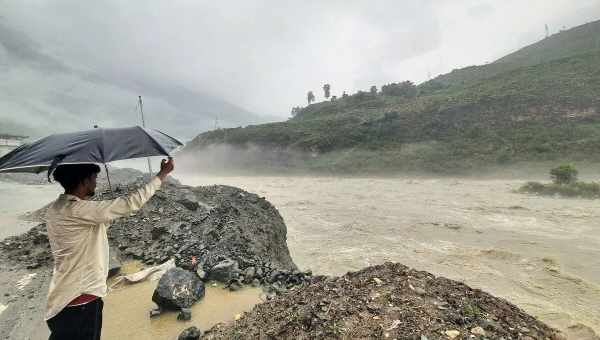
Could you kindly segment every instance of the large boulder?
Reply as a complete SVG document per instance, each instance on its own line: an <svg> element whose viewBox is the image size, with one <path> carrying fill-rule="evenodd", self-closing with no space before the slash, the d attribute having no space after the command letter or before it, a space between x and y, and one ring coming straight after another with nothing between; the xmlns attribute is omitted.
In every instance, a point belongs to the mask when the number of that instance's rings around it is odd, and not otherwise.
<svg viewBox="0 0 600 340"><path fill-rule="evenodd" d="M176 267L168 270L160 279L151 299L161 308L178 310L184 308L188 308L203 297L205 293L204 283L200 279L195 273Z"/></svg>

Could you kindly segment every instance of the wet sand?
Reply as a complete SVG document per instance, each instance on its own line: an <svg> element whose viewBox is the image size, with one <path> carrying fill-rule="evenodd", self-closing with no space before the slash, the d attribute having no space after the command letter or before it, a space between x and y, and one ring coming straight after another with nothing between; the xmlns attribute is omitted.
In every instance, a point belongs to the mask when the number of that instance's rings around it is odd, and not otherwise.
<svg viewBox="0 0 600 340"><path fill-rule="evenodd" d="M565 330L576 331L582 323L600 333L600 202L592 200L537 197L513 193L524 181L514 180L475 180L453 179L295 177L226 177L178 176L185 185L229 184L263 195L276 206L288 225L288 243L293 260L303 269L312 268L316 273L336 275L386 261L394 261L463 282L509 300L552 326Z"/></svg>

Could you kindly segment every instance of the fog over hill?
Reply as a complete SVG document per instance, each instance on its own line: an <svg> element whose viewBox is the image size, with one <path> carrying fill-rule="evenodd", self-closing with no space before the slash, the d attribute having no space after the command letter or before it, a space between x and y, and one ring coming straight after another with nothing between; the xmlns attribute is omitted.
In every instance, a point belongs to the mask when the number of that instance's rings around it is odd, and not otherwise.
<svg viewBox="0 0 600 340"><path fill-rule="evenodd" d="M543 37L543 24L548 24L552 33L593 19L600 6L599 0L567 1L530 1L526 7L515 1L498 2L448 1L381 1L375 5L363 2L332 1L328 2L310 1L294 4L263 1L248 3L214 4L199 2L151 2L142 6L129 2L107 1L84 4L73 0L24 2L2 0L0 4L0 117L3 131L31 135L90 127L95 124L110 126L137 124L136 97L143 95L149 125L186 139L216 126L233 127L284 119L289 116L290 108L304 102L307 89L319 90L324 82L332 82L332 94L352 93L368 84L379 84L405 79L420 82L462 66L484 63Z"/></svg>

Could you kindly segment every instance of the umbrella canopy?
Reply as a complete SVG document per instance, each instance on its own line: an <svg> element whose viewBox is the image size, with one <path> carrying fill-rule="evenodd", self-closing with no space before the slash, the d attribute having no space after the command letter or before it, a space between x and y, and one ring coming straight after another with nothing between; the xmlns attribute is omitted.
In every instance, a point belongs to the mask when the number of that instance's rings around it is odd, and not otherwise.
<svg viewBox="0 0 600 340"><path fill-rule="evenodd" d="M99 128L78 132L51 135L34 142L22 145L0 158L0 173L11 172L24 172L39 173L61 164L94 163L107 163L112 161L161 155L168 156L171 151L183 144L176 139L156 130L136 126L124 128Z"/></svg>

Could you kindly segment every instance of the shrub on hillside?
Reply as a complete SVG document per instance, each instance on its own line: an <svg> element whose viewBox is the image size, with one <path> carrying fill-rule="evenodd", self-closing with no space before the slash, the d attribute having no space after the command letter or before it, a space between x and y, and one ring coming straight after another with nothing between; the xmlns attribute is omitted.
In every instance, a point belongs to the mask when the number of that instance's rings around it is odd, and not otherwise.
<svg viewBox="0 0 600 340"><path fill-rule="evenodd" d="M418 90L415 84L410 81L406 81L399 83L393 83L381 86L381 94L389 96L396 96L409 98L413 98L417 96Z"/></svg>
<svg viewBox="0 0 600 340"><path fill-rule="evenodd" d="M550 170L550 174L552 181L556 184L561 185L568 184L572 184L577 182L577 178L578 172L572 165L568 164L564 164Z"/></svg>

